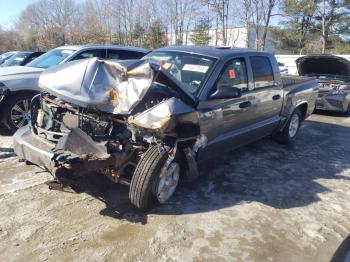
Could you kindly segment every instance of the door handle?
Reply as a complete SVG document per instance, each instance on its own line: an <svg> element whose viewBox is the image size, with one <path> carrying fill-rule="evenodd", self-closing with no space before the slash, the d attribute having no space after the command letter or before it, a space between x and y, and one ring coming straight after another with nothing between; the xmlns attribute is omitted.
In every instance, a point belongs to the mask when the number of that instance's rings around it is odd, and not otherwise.
<svg viewBox="0 0 350 262"><path fill-rule="evenodd" d="M252 105L250 101L245 101L247 102L243 102L239 104L239 107L242 108L247 108L251 106Z"/></svg>
<svg viewBox="0 0 350 262"><path fill-rule="evenodd" d="M274 100L278 100L282 97L279 95L275 95L271 98Z"/></svg>

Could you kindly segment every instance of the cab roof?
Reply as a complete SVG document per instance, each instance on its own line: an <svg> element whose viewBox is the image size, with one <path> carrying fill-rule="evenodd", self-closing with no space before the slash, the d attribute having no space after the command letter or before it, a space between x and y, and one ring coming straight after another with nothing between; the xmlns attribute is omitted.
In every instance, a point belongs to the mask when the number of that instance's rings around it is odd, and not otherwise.
<svg viewBox="0 0 350 262"><path fill-rule="evenodd" d="M190 53L219 58L223 58L230 55L241 54L239 55L246 54L262 54L271 55L271 53L258 51L252 49L244 48L219 47L215 46L170 46L168 47L160 48L153 51L173 51Z"/></svg>
<svg viewBox="0 0 350 262"><path fill-rule="evenodd" d="M67 49L76 51L86 49L104 49L123 50L140 52L147 54L145 53L151 52L148 50L143 48L127 46L117 45L64 45L66 46L62 46L55 48L58 49Z"/></svg>

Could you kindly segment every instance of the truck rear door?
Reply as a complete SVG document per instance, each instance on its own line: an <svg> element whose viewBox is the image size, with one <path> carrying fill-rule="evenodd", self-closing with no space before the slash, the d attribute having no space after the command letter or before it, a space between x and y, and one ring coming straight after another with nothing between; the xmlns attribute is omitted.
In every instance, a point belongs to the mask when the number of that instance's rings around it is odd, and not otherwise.
<svg viewBox="0 0 350 262"><path fill-rule="evenodd" d="M249 57L253 78L254 88L250 93L255 96L256 102L252 112L255 116L255 122L251 128L258 131L258 136L265 136L271 134L278 124L279 124L281 111L283 102L283 87L279 78L275 75L273 65L269 57L265 55L254 55Z"/></svg>

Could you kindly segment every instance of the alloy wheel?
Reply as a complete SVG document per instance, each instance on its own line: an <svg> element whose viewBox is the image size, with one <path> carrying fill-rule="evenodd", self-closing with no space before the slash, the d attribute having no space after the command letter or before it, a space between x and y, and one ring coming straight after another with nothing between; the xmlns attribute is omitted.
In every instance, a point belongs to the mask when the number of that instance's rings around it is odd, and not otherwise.
<svg viewBox="0 0 350 262"><path fill-rule="evenodd" d="M157 198L160 203L164 203L172 196L175 191L179 181L180 175L180 166L177 162L172 162L167 166L163 168L157 188Z"/></svg>
<svg viewBox="0 0 350 262"><path fill-rule="evenodd" d="M10 114L11 120L12 122L15 127L19 128L29 123L31 115L30 114L30 100L26 99L25 100L21 100L17 101L15 105L12 107L11 112L11 116Z"/></svg>
<svg viewBox="0 0 350 262"><path fill-rule="evenodd" d="M291 119L290 121L289 128L288 133L289 131L289 135L291 138L295 137L299 128L300 122L300 118L298 114L294 114Z"/></svg>

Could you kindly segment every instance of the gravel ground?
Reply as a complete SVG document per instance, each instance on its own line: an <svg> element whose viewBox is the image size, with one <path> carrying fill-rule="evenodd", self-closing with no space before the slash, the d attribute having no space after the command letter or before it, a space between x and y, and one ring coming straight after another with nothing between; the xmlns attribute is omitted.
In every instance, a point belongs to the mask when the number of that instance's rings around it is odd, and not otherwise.
<svg viewBox="0 0 350 262"><path fill-rule="evenodd" d="M128 201L128 188L111 183L107 178L100 175L85 177L77 184L82 193L71 193L51 190L43 183L52 177L37 167L18 162L13 153L10 135L1 130L0 148L0 261L190 261L330 261L345 243L350 231L350 118L340 116L314 115L304 122L295 147L290 148L279 145L269 139L265 139L230 153L220 158L212 159L211 163L201 168L201 179L190 185L183 185L170 203L152 210L148 215L134 211Z"/></svg>

